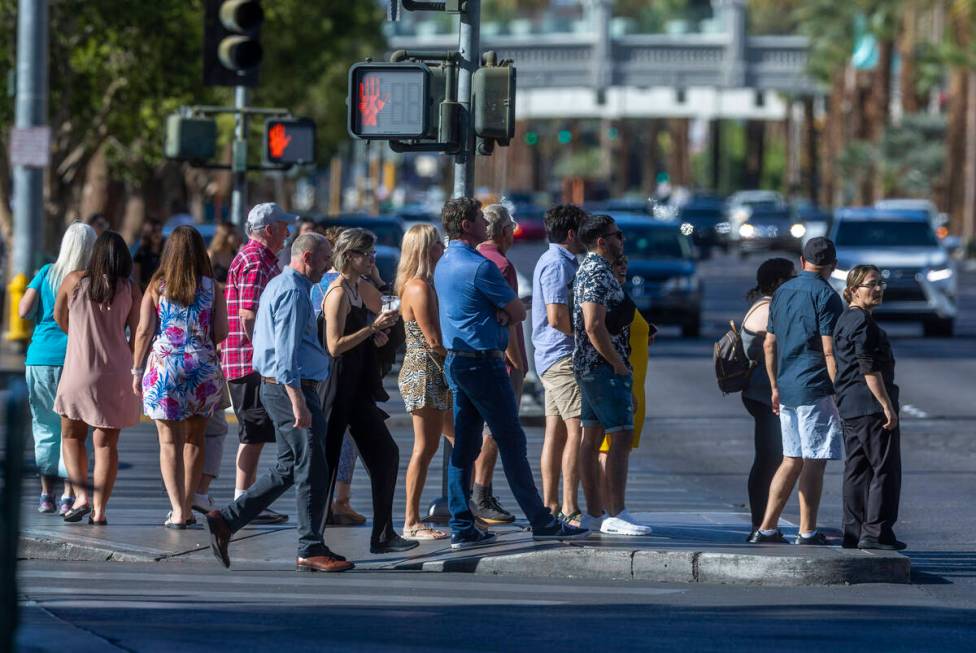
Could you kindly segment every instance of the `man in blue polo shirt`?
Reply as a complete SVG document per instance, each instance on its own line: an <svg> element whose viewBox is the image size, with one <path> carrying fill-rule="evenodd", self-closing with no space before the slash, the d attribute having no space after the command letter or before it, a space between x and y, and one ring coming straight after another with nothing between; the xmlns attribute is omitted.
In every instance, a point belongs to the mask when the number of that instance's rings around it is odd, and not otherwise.
<svg viewBox="0 0 976 653"><path fill-rule="evenodd" d="M836 253L834 245L828 238L819 237L809 240L804 246L801 259L803 272L777 289L770 304L767 332L764 345L766 365L772 388L771 407L780 417L784 458L772 481L764 522L748 539L753 543L786 543L778 528L778 521L795 484L799 481L800 529L795 544L822 545L827 543L825 536L817 531L817 519L826 461L840 459L842 452L842 431L841 420L835 403L833 382L836 375L836 364L833 351L833 330L843 311L843 302L827 281L836 267Z"/></svg>
<svg viewBox="0 0 976 653"><path fill-rule="evenodd" d="M508 325L525 320L526 312L520 300L493 263L476 251L475 247L487 238L487 224L478 201L471 198L458 198L447 201L442 212L442 223L450 240L447 250L436 266L434 281L440 301L440 321L443 340L448 352L445 362L445 376L453 394L455 442L448 469L448 499L451 515L452 549L464 549L494 543L494 535L477 529L469 506L473 464L480 451L483 425L487 422L497 445L510 488L531 525L534 540L565 540L586 537L589 531L567 525L555 518L542 502L535 485L527 458L525 434L519 422L516 400L505 364L505 351L508 340Z"/></svg>

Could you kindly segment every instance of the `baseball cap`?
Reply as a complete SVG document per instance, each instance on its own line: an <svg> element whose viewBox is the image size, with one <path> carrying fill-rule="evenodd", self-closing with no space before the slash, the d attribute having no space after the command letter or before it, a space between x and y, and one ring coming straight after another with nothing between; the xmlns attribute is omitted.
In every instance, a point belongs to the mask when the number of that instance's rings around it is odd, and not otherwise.
<svg viewBox="0 0 976 653"><path fill-rule="evenodd" d="M804 260L813 265L822 266L833 264L837 260L835 247L833 242L829 239L825 237L816 237L810 239L803 247L802 253Z"/></svg>
<svg viewBox="0 0 976 653"><path fill-rule="evenodd" d="M270 225L276 222L285 222L292 225L299 217L296 215L285 212L277 203L264 203L255 205L250 211L247 218L247 224L250 229L259 229Z"/></svg>

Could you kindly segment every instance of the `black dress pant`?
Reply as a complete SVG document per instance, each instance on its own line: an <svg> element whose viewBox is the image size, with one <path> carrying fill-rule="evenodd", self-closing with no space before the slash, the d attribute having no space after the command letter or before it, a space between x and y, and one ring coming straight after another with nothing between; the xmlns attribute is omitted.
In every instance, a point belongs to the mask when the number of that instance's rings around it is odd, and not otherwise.
<svg viewBox="0 0 976 653"><path fill-rule="evenodd" d="M372 493L373 520L371 545L388 541L395 533L392 520L392 508L399 466L399 450L385 423L387 416L376 404L368 388L359 383L355 374L344 373L339 376L336 394L329 417L325 451L329 469L332 473L331 488L334 486L344 435L347 429L358 449L362 463L370 478Z"/></svg>
<svg viewBox="0 0 976 653"><path fill-rule="evenodd" d="M900 432L898 426L892 431L886 431L882 427L885 422L883 412L871 415L843 420L846 457L845 461L843 491L844 515L844 539L846 543L853 544L866 537L874 538L884 543L892 543L895 539L893 525L897 521L900 498L901 479Z"/></svg>
<svg viewBox="0 0 976 653"><path fill-rule="evenodd" d="M748 494L753 528L757 528L762 524L766 510L771 482L782 461L782 437L779 417L773 413L770 405L743 396L742 402L754 420L754 460L748 478Z"/></svg>

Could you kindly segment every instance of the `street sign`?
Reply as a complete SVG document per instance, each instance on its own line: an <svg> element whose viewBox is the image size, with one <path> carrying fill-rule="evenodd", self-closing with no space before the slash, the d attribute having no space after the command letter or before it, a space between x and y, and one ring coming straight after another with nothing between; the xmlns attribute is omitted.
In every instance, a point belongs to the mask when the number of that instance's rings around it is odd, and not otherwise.
<svg viewBox="0 0 976 653"><path fill-rule="evenodd" d="M46 168L50 162L50 143L51 131L49 125L23 128L12 128L9 149L10 164L14 166L22 166L36 168Z"/></svg>
<svg viewBox="0 0 976 653"><path fill-rule="evenodd" d="M393 63L367 63L354 64L350 69L348 107L349 117L348 128L351 135L361 139L386 140L402 140L423 138L428 134L430 125L430 104L431 72L425 64L413 62Z"/></svg>
<svg viewBox="0 0 976 653"><path fill-rule="evenodd" d="M299 119L269 119L265 121L265 160L269 163L286 165L315 163L315 147L316 127L314 122L309 119L301 118Z"/></svg>

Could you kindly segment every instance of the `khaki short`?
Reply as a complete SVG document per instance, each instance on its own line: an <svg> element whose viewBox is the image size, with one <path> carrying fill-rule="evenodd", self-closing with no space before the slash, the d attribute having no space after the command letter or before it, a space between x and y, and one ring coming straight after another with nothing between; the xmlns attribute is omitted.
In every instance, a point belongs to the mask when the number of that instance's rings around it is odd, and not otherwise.
<svg viewBox="0 0 976 653"><path fill-rule="evenodd" d="M564 420L580 417L582 410L580 390L574 375L572 365L572 357L568 356L555 363L542 374L541 379L545 392L545 416L557 416Z"/></svg>

